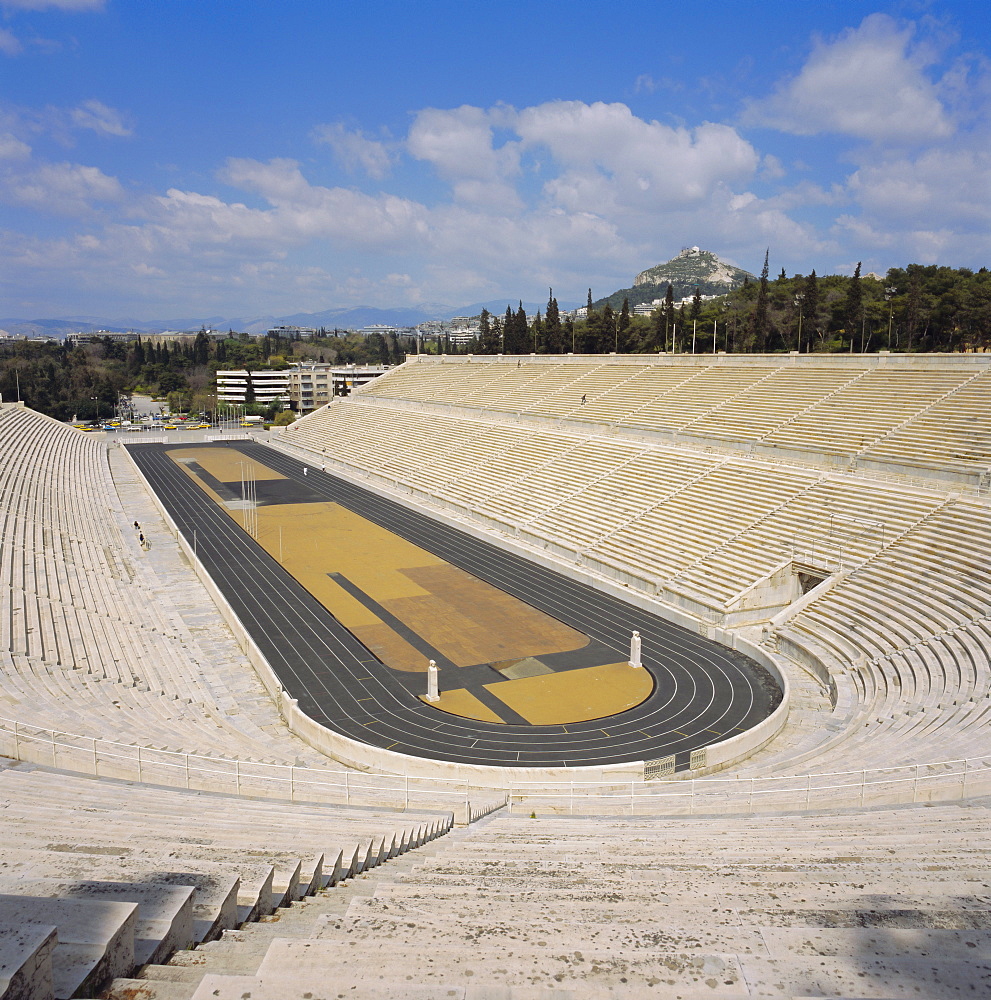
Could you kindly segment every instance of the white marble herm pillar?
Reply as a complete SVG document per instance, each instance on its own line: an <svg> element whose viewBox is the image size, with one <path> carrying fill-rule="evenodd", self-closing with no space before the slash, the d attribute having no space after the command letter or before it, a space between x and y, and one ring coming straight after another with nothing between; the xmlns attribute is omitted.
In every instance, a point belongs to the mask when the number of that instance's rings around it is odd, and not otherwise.
<svg viewBox="0 0 991 1000"><path fill-rule="evenodd" d="M428 664L427 681L427 691L426 700L431 703L439 701L438 676L437 662L431 659Z"/></svg>
<svg viewBox="0 0 991 1000"><path fill-rule="evenodd" d="M641 639L639 631L633 631L630 646L630 653L629 666L640 669L643 665L641 659Z"/></svg>

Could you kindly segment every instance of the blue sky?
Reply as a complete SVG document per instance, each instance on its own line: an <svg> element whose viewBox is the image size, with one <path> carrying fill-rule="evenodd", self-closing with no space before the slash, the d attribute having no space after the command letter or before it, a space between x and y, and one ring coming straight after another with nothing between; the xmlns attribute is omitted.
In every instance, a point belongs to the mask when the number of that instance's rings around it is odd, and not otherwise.
<svg viewBox="0 0 991 1000"><path fill-rule="evenodd" d="M878 271L915 262L981 267L991 256L991 31L986 2L913 2L611 3L338 2L334 0L0 0L0 317L254 317L354 306L453 305L502 298L545 299L549 285L562 301L583 301L588 285L598 297L631 283L635 274L694 243L756 273L769 247L772 273Z"/></svg>

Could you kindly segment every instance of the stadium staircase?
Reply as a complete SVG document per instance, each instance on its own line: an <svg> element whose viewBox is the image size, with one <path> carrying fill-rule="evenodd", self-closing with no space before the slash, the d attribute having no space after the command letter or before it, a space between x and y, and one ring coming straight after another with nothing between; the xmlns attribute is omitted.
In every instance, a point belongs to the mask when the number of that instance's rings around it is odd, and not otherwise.
<svg viewBox="0 0 991 1000"><path fill-rule="evenodd" d="M953 998L991 991L991 905L986 894L990 863L982 847L991 813L984 802L957 806L812 816L666 820L592 817L559 820L493 816L398 859L196 948L177 952L168 963L149 963L133 977L116 979L105 996L111 1000L316 1000L351 996L357 1000L527 1000L666 997L781 998L811 997Z"/></svg>
<svg viewBox="0 0 991 1000"><path fill-rule="evenodd" d="M251 922L276 916L295 902L401 856L451 831L453 814L419 810L405 813L294 803L289 818L284 804L85 777L0 759L0 1000L43 1000L95 996L113 979L130 976L140 967L165 961L178 949L201 946Z"/></svg>

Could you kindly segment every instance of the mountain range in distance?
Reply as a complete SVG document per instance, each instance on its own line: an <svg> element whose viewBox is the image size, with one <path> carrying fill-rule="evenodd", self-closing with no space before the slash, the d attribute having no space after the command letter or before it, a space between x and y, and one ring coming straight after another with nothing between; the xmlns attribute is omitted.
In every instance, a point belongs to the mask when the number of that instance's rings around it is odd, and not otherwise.
<svg viewBox="0 0 991 1000"><path fill-rule="evenodd" d="M449 320L457 316L478 316L484 307L494 316L503 316L508 305L515 313L520 300L495 299L457 307L427 303L418 307L385 308L363 307L328 309L321 312L247 318L207 316L143 320L132 318L109 319L90 316L73 316L56 319L0 319L0 329L17 336L62 338L73 332L88 333L103 329L113 331L160 332L166 330L194 330L204 327L220 331L227 329L259 335L276 326L295 326L330 329L360 329L373 325L407 328L432 321ZM594 303L595 308L601 310L607 302L618 312L624 299L633 307L662 297L670 283L676 300L692 295L697 289L703 295L723 294L756 277L723 261L714 253L695 246L686 248L666 263L653 266L637 275L631 287L618 290ZM522 302L528 316L547 310L545 302ZM559 300L559 309L570 311L585 303Z"/></svg>
<svg viewBox="0 0 991 1000"><path fill-rule="evenodd" d="M0 328L15 336L63 338L74 332L90 333L99 330L153 333L168 330L196 330L202 327L220 331L228 329L258 335L275 326L295 326L331 329L359 329L372 325L384 325L405 328L432 321L449 320L457 316L478 316L484 307L494 316L503 316L508 305L515 312L519 306L519 300L498 299L456 307L431 305L415 308L385 308L363 307L332 309L314 313L299 313L282 316L267 316L248 319L218 316L178 317L167 319L106 318L90 316L73 316L49 319L0 318ZM527 315L546 310L546 302L522 302ZM561 310L573 310L579 303L559 302Z"/></svg>

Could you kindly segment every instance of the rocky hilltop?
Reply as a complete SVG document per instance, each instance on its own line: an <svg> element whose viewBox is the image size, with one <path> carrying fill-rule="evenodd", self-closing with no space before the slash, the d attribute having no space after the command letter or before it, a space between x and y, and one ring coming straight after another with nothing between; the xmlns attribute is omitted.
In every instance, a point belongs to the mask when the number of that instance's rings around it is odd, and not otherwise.
<svg viewBox="0 0 991 1000"><path fill-rule="evenodd" d="M755 280L755 276L744 270L725 263L716 254L696 247L684 248L677 256L665 263L656 265L637 274L632 288L621 289L594 303L595 307L601 310L607 301L618 312L624 299L628 299L631 308L664 297L669 283L676 301L693 295L697 287L702 295L721 295L743 285L746 279Z"/></svg>
<svg viewBox="0 0 991 1000"><path fill-rule="evenodd" d="M659 264L637 274L633 287L644 285L716 285L723 286L723 291L729 291L742 285L745 279L753 280L755 276L744 270L725 263L715 254L695 246L684 249L675 257L663 264Z"/></svg>

